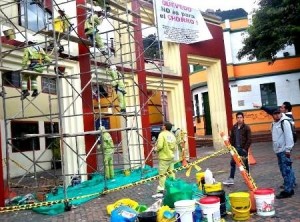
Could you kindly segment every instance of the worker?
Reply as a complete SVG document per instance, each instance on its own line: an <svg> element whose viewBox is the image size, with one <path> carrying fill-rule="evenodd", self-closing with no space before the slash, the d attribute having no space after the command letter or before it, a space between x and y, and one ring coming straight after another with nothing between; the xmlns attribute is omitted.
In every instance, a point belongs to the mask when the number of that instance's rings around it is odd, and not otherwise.
<svg viewBox="0 0 300 222"><path fill-rule="evenodd" d="M103 54L105 51L104 44L98 30L97 26L99 26L103 21L103 15L102 11L100 7L95 8L95 14L93 14L89 13L87 19L85 20L84 27L85 35L89 38L91 42L94 42L95 40L95 45Z"/></svg>
<svg viewBox="0 0 300 222"><path fill-rule="evenodd" d="M125 94L126 94L125 87L122 74L118 71L115 65L112 65L105 71L111 76L112 80L111 84L114 87L117 94L118 99L121 113L125 113L126 111Z"/></svg>
<svg viewBox="0 0 300 222"><path fill-rule="evenodd" d="M97 146L99 150L102 146L102 150L104 154L104 159L105 177L107 179L113 179L114 177L113 157L114 153L114 144L111 135L107 131L104 126L100 126L100 128L99 128L101 132L100 137L101 135L100 143L101 141L101 146Z"/></svg>
<svg viewBox="0 0 300 222"><path fill-rule="evenodd" d="M177 144L179 152L180 161L185 160L186 160L186 146L187 136L187 132L185 130L178 128L174 131L174 132L176 139Z"/></svg>
<svg viewBox="0 0 300 222"><path fill-rule="evenodd" d="M162 130L159 135L158 138L156 147L157 147L158 156L159 164L158 168L160 176L161 175L165 175L159 177L159 181L157 189L157 193L151 197L155 198L159 198L163 197L164 194L166 177L165 174L169 171L175 170L174 169L174 151L176 148L176 139L174 135L171 131L173 125L169 122L165 122L162 127ZM168 174L168 176L174 179L175 179L175 175L173 172Z"/></svg>
<svg viewBox="0 0 300 222"><path fill-rule="evenodd" d="M60 37L60 33L69 33L71 24L70 21L70 17L65 14L65 10L63 9L58 9L58 11L59 15L54 19L54 30L58 32L57 39L58 52L60 53L64 51L64 47L62 46L60 42L61 38Z"/></svg>
<svg viewBox="0 0 300 222"><path fill-rule="evenodd" d="M24 52L22 63L22 69L26 69L41 73L46 69L46 66L49 66L51 62L50 58L38 44L36 39L33 39L28 42L28 46L24 51ZM33 90L32 97L36 97L38 95L37 76L39 75L32 73L28 74L23 74L22 79L22 91L21 100L24 100L27 96L31 95L30 94L28 90L28 81L30 78L31 82L31 89ZM28 62L30 62L29 66Z"/></svg>
<svg viewBox="0 0 300 222"><path fill-rule="evenodd" d="M69 32L71 24L70 22L70 18L65 14L65 10L63 9L58 9L58 11L59 15L55 18L54 23L57 24L58 24L55 30L59 32L63 32L65 33Z"/></svg>

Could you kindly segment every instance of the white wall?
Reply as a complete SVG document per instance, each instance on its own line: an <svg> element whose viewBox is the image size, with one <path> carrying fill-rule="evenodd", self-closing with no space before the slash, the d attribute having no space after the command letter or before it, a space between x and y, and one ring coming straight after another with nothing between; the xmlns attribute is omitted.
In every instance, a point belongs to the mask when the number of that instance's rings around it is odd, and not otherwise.
<svg viewBox="0 0 300 222"><path fill-rule="evenodd" d="M244 80L230 81L229 85L231 93L232 107L232 111L248 110L253 109L253 103L261 103L260 84L271 83L275 83L276 92L277 100L277 104L280 105L285 101L289 101L292 104L300 104L300 85L299 87L300 72L288 74L274 76L270 76L258 78L246 79ZM200 93L207 92L207 87L206 86L193 90L193 102L194 100L194 95L197 94L199 95L200 115L203 115L203 110L201 106L202 102L202 97ZM242 92L238 92L238 87L242 86L250 86L252 91ZM242 106L239 105L239 101L243 101L244 105Z"/></svg>

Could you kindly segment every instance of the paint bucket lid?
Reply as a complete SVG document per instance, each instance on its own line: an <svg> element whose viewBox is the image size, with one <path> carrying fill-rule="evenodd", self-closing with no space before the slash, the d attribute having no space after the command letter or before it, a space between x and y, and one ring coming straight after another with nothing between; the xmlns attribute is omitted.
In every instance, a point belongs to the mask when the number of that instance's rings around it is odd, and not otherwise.
<svg viewBox="0 0 300 222"><path fill-rule="evenodd" d="M211 196L207 197L201 198L199 202L202 204L214 204L220 202L220 198L214 196Z"/></svg>
<svg viewBox="0 0 300 222"><path fill-rule="evenodd" d="M265 195L274 194L274 189L272 188L260 188L254 191L255 196L256 195Z"/></svg>

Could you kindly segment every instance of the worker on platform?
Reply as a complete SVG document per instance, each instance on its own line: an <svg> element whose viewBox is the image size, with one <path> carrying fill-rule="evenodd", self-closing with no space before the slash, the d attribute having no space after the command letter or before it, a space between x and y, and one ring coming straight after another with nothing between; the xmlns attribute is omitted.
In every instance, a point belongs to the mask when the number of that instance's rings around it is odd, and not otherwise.
<svg viewBox="0 0 300 222"><path fill-rule="evenodd" d="M99 26L103 21L103 13L100 7L95 7L95 14L89 13L87 18L85 21L84 25L85 35L89 38L91 42L94 42L95 40L95 45L101 52L105 52L104 44L98 30L97 26Z"/></svg>
<svg viewBox="0 0 300 222"><path fill-rule="evenodd" d="M105 177L107 179L113 179L114 177L113 157L114 153L114 144L111 135L107 131L104 126L100 126L100 128L99 128L101 132L100 137L101 137L100 142L101 140L101 144L98 148L99 150L101 147L104 154L104 159Z"/></svg>
<svg viewBox="0 0 300 222"><path fill-rule="evenodd" d="M64 9L58 9L58 11L59 15L54 19L54 29L59 33L57 37L57 41L58 51L60 53L64 51L64 47L61 45L60 40L60 33L69 33L71 24L69 16L67 16Z"/></svg>
<svg viewBox="0 0 300 222"><path fill-rule="evenodd" d="M38 73L42 73L51 62L50 58L38 44L36 39L32 39L28 42L28 46L24 51L24 53L22 63L22 69L26 69L34 71ZM39 75L32 73L26 73L22 75L22 91L21 100L23 100L28 96L30 95L28 88L28 81L30 78L31 82L31 89L33 90L32 97L36 97L38 95L37 76ZM28 62L30 62L29 64L28 66Z"/></svg>
<svg viewBox="0 0 300 222"><path fill-rule="evenodd" d="M126 111L125 94L126 94L125 87L122 74L118 71L115 65L112 65L105 71L111 76L112 80L112 86L114 87L117 94L118 99L121 113L125 113Z"/></svg>

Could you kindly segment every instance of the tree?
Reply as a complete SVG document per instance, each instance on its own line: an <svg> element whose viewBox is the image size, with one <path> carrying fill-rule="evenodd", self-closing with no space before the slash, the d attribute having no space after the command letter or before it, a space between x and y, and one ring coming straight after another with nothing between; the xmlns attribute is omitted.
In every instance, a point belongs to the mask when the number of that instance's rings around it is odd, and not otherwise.
<svg viewBox="0 0 300 222"><path fill-rule="evenodd" d="M214 12L214 14L220 17L221 17L222 21L226 20L227 19L234 19L238 18L247 17L248 13L243 9L241 8L237 8L239 9L235 9L222 11L219 9Z"/></svg>
<svg viewBox="0 0 300 222"><path fill-rule="evenodd" d="M143 39L143 43L145 52L144 51L145 57L146 58L152 59L156 59L160 58L159 49L159 43L157 38L155 34L151 34L149 35Z"/></svg>
<svg viewBox="0 0 300 222"><path fill-rule="evenodd" d="M300 0L260 0L258 9L253 17L253 23L247 30L249 35L243 41L244 46L238 53L238 60L247 55L250 60L255 57L258 59L265 59L274 61L276 58L276 53L284 48L288 45L294 44L296 50L296 54L300 54Z"/></svg>

